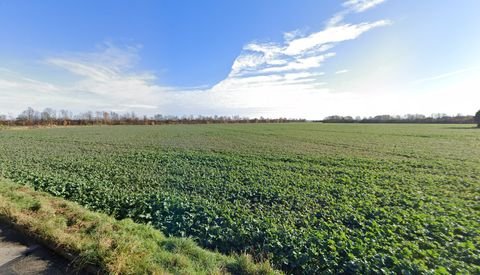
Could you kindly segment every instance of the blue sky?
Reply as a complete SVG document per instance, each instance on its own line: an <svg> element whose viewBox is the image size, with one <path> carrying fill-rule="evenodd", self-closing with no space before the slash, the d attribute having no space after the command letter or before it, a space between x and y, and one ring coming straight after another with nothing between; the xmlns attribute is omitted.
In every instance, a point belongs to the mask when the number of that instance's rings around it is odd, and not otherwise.
<svg viewBox="0 0 480 275"><path fill-rule="evenodd" d="M135 111L140 114L210 115L281 116L317 119L332 114L365 116L380 114L430 113L473 114L480 106L480 19L477 14L480 9L480 2L475 0L415 1L386 0L304 1L268 0L254 1L15 1L0 0L0 109L0 113L15 114L29 106L39 109L50 107L58 109L66 108L78 112L89 110Z"/></svg>

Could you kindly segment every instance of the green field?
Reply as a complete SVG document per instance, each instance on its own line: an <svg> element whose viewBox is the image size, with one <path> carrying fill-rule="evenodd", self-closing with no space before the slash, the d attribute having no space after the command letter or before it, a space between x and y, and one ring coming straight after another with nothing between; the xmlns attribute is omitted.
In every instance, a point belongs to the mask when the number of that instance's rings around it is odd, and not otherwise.
<svg viewBox="0 0 480 275"><path fill-rule="evenodd" d="M91 209L111 214L118 218L129 217L139 222L149 223L168 235L191 237L202 246L225 252L247 252L260 259L270 259L274 266L289 273L334 273L397 272L480 273L480 129L474 129L472 125L372 125L303 123L298 124L199 125L86 127L0 131L0 175L81 204Z"/></svg>

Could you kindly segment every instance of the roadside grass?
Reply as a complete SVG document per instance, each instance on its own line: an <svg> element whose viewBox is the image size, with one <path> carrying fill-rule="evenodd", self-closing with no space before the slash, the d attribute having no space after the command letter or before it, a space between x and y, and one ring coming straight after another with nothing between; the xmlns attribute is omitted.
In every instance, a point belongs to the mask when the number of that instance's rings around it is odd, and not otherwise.
<svg viewBox="0 0 480 275"><path fill-rule="evenodd" d="M72 255L74 259L74 263L78 268L96 266L100 271L113 274L279 274L273 270L267 262L257 264L247 255L228 256L200 248L191 239L165 237L162 233L147 225L136 224L131 219L117 220L104 214L95 213L73 203L7 180L0 179L0 218L15 225L23 231L47 244L63 254Z"/></svg>

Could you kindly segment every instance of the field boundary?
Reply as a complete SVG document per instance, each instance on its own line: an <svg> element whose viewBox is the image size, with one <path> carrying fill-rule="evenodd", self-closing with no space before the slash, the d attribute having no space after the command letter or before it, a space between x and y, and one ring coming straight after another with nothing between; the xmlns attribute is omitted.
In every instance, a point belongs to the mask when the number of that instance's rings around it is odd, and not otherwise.
<svg viewBox="0 0 480 275"><path fill-rule="evenodd" d="M281 274L272 269L268 263L255 264L248 255L228 256L205 250L199 247L192 240L181 238L168 238L158 231L146 225L136 224L129 219L118 221L104 214L95 213L85 209L75 203L40 192L35 191L28 187L0 178L0 221L11 226L20 233L30 238L71 262L75 269L85 271L91 274L169 274L174 273L193 274Z"/></svg>
<svg viewBox="0 0 480 275"><path fill-rule="evenodd" d="M11 220L10 218L5 215L0 215L0 222L6 225L11 227L21 235L28 239L32 239L39 244L53 252L57 255L69 261L74 267L74 273L86 272L88 274L102 274L102 270L96 266L89 264L84 264L80 266L76 266L75 263L76 259L78 259L79 255L75 253L66 250L59 246L36 234L35 234L26 227L20 225Z"/></svg>

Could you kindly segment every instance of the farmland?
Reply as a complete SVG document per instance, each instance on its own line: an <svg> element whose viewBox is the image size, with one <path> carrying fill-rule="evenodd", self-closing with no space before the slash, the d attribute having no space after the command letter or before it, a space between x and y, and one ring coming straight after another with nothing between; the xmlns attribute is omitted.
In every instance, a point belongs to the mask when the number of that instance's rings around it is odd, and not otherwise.
<svg viewBox="0 0 480 275"><path fill-rule="evenodd" d="M138 222L150 224L169 236L191 237L201 246L225 252L247 252L259 259L269 259L274 266L289 273L398 272L479 273L480 266L480 131L469 125L373 125L294 123L286 124L78 127L50 129L0 130L0 175L54 195L79 203L87 208L112 215L119 219L130 218Z"/></svg>

